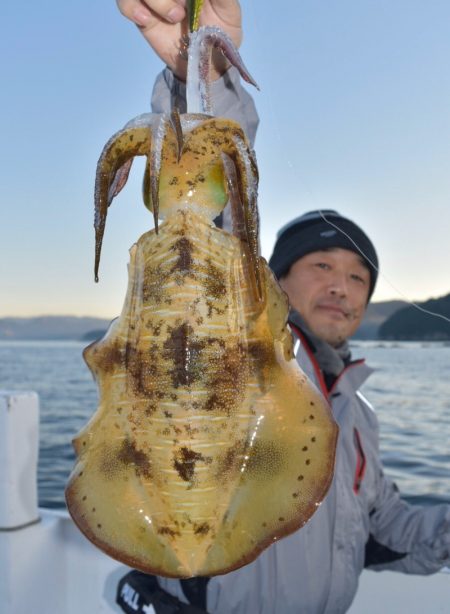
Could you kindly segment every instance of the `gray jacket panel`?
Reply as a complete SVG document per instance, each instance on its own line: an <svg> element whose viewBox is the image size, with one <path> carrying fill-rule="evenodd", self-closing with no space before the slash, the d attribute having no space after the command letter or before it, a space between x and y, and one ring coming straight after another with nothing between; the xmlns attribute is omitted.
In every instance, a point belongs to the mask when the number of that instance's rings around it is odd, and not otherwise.
<svg viewBox="0 0 450 614"><path fill-rule="evenodd" d="M253 99L243 87L237 70L233 66L221 78L211 83L211 95L214 102L214 114L218 117L223 117L237 121L241 126L246 134L252 146L254 145L259 119ZM167 67L157 78L154 85L151 102L153 113L169 113L173 107L177 107L181 113L186 113L186 84L177 79Z"/></svg>

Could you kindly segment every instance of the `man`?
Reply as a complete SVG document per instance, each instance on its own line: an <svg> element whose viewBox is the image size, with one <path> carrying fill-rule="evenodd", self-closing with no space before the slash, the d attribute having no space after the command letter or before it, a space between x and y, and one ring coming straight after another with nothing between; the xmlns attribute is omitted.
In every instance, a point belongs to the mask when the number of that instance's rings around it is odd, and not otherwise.
<svg viewBox="0 0 450 614"><path fill-rule="evenodd" d="M334 348L341 348L346 345L346 340L354 334L360 324L375 286L378 268L378 261L374 247L366 235L352 222L342 217L335 211L317 211L302 216L284 227L278 234L278 238L269 264L279 280L280 285L289 297L290 304L302 317L311 332Z"/></svg>
<svg viewBox="0 0 450 614"><path fill-rule="evenodd" d="M364 566L422 574L431 573L450 563L450 506L443 505L425 508L408 505L401 500L394 484L384 476L378 452L378 426L375 414L358 390L371 371L362 361L352 361L346 340L358 329L375 286L378 267L377 255L371 241L356 224L333 211L315 211L298 218L279 232L270 264L291 303L290 323L298 348L296 356L301 367L317 385L329 401L340 430L333 483L324 501L304 528L269 547L252 563L234 572L221 576L183 581L159 578L159 585L182 603L190 603L203 611L220 614L295 614L343 613L348 609L356 592L359 576ZM157 81L152 100L154 112L168 111L175 96L180 102L184 94L185 63L179 52L184 3L170 0L118 0L120 10L137 24L146 38L169 67ZM252 101L242 88L233 68L228 71L219 56L215 62L213 92L217 114L238 120L252 140L258 122ZM238 44L241 39L239 4L233 0L205 0L203 23L215 23L225 28Z"/></svg>

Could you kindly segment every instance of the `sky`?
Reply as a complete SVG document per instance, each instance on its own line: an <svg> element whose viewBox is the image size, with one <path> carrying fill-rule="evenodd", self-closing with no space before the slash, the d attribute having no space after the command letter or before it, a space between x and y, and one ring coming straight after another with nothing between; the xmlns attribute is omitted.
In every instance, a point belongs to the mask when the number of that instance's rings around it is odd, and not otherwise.
<svg viewBox="0 0 450 614"><path fill-rule="evenodd" d="M278 228L293 218L312 209L335 209L359 223L377 246L381 271L374 301L397 299L417 301L450 293L450 1L441 0L288 0L281 15L268 0L243 0L244 40L240 53L262 90L252 92L261 118L255 149L260 171L259 197L262 255L269 258ZM135 28L120 15L113 0L65 2L3 2L0 8L0 123L3 146L0 151L0 317L52 314L86 315L112 318L119 314L126 290L128 250L141 234L152 227L150 215L141 203L142 163L135 163L129 183L111 207L105 233L99 283L94 283L93 189L96 163L105 141L131 118L148 110L152 84L162 65Z"/></svg>

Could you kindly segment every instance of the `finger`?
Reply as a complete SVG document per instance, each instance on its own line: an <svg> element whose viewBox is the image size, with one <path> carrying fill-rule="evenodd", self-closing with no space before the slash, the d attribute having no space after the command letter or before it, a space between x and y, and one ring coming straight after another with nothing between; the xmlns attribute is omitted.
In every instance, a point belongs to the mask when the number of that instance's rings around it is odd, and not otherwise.
<svg viewBox="0 0 450 614"><path fill-rule="evenodd" d="M137 3L139 6L133 7L133 13L136 18L137 15L142 22L137 25L145 26L150 22L152 14L170 23L179 23L184 19L185 15L184 0L143 0Z"/></svg>
<svg viewBox="0 0 450 614"><path fill-rule="evenodd" d="M179 23L185 16L185 0L116 0L119 9L122 14L137 25L141 27L148 27L155 24L155 19L162 19L170 23Z"/></svg>
<svg viewBox="0 0 450 614"><path fill-rule="evenodd" d="M237 0L211 0L211 2L212 6L218 10L226 10L230 8L230 5L234 5L234 7L239 7L239 1Z"/></svg>
<svg viewBox="0 0 450 614"><path fill-rule="evenodd" d="M116 3L120 12L127 18L132 21L135 21L135 15L139 15L141 13L144 19L150 12L146 5L139 0L116 0Z"/></svg>
<svg viewBox="0 0 450 614"><path fill-rule="evenodd" d="M236 0L209 0L204 3L200 18L201 23L205 25L217 25L223 28L234 38L234 36L230 29L241 30L241 11L239 2Z"/></svg>
<svg viewBox="0 0 450 614"><path fill-rule="evenodd" d="M225 18L226 21L230 20L233 21L237 19L240 20L241 13L241 9L240 4L238 0L210 0L209 4L210 4L212 10L219 16Z"/></svg>

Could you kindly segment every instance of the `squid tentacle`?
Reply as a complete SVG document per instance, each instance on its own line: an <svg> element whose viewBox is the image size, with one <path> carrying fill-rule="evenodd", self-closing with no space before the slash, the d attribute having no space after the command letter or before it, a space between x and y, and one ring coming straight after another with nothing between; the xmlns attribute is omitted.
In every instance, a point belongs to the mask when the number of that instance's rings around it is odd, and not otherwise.
<svg viewBox="0 0 450 614"><path fill-rule="evenodd" d="M158 235L159 195L159 188L163 147L168 135L168 130L173 128L169 117L165 114L158 118L152 126L152 136L147 166L149 174L150 191L155 231Z"/></svg>
<svg viewBox="0 0 450 614"><path fill-rule="evenodd" d="M103 150L98 163L95 186L95 215L94 224L96 237L95 256L95 281L98 281L98 271L102 244L108 209L113 199L120 191L127 181L130 163L136 155L144 155L149 148L149 131L146 126L125 128L118 132L108 141Z"/></svg>
<svg viewBox="0 0 450 614"><path fill-rule="evenodd" d="M221 152L221 156L224 167L228 190L230 208L231 210L232 233L242 241L246 241L246 233L243 206L238 187L238 182L237 171L234 163L230 156L223 152Z"/></svg>
<svg viewBox="0 0 450 614"><path fill-rule="evenodd" d="M235 147L235 153L232 157L238 169L238 185L241 193L241 197L243 204L246 234L253 276L256 287L256 292L258 300L263 300L263 291L262 276L260 264L259 233L259 218L257 204L257 195L258 175L255 171L252 155L249 155L249 150L244 141L239 135L234 135L233 140Z"/></svg>
<svg viewBox="0 0 450 614"><path fill-rule="evenodd" d="M117 171L108 191L108 199L109 205L113 199L117 196L126 184L127 182L132 165L133 159L130 159L121 166Z"/></svg>
<svg viewBox="0 0 450 614"><path fill-rule="evenodd" d="M190 138L201 137L205 143L211 143L229 157L234 163L236 170L237 181L241 205L243 209L243 215L246 241L248 245L253 279L258 300L262 300L263 296L259 254L259 223L257 207L257 197L258 175L253 152L249 146L246 138L240 126L231 122L224 128L222 121L212 118L191 131Z"/></svg>
<svg viewBox="0 0 450 614"><path fill-rule="evenodd" d="M247 69L231 38L217 26L204 26L190 34L188 57L187 87L186 92L188 113L202 113L212 114L212 105L211 101L209 72L211 61L211 53L213 48L220 49L229 62L237 68L244 80L259 89L257 84Z"/></svg>
<svg viewBox="0 0 450 614"><path fill-rule="evenodd" d="M98 281L98 272L108 207L126 184L134 157L140 155L147 155L147 160L143 186L143 197L145 205L153 211L155 230L158 234L159 195L159 182L162 160L162 152L170 130L175 132L179 148L183 146L180 117L172 112L172 116L162 115L145 114L134 119L123 129L116 133L106 144L99 159L97 170L95 190L95 219L94 223L96 234L95 261L95 281Z"/></svg>
<svg viewBox="0 0 450 614"><path fill-rule="evenodd" d="M177 160L179 163L184 147L184 138L181 121L180 115L178 110L175 106L170 115L170 120L172 128L176 136L177 141L178 153Z"/></svg>

